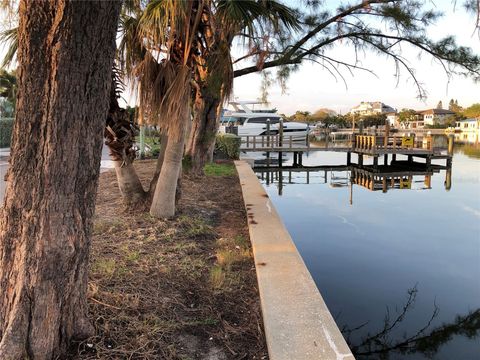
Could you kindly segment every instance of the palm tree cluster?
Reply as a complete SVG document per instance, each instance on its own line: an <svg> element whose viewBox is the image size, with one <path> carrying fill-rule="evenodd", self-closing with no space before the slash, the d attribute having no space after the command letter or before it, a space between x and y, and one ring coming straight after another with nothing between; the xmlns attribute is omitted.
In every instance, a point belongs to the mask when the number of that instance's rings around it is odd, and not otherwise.
<svg viewBox="0 0 480 360"><path fill-rule="evenodd" d="M158 217L169 217L174 215L178 191L177 187L182 169L182 162L185 146L193 164L193 172L201 173L203 166L211 157L221 106L230 95L233 87L233 70L231 48L235 38L242 35L251 47L254 43L248 39L257 37L262 33L278 34L298 27L295 11L274 0L251 0L243 1L221 0L177 1L154 0L144 4L134 1L125 3L120 22L121 41L118 50L118 62L121 73L137 95L139 108L137 123L159 126L163 135L162 150L158 159L157 170L147 191L143 189L128 156L132 145L131 140L125 141L123 155L116 167L120 187L126 203L135 205L148 203L151 214ZM112 107L119 109L114 101ZM122 125L119 130L127 128Z"/></svg>

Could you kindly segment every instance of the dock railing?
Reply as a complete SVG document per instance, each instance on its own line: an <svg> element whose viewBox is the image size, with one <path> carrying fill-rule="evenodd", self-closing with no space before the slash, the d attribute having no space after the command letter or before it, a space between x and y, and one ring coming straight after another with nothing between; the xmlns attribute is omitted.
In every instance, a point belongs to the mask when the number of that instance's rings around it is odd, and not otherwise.
<svg viewBox="0 0 480 360"><path fill-rule="evenodd" d="M433 144L432 137L426 137L421 141L416 141L415 135L406 136L388 135L390 136L380 135L370 135L356 134L354 138L353 147L353 151L369 152L374 153L378 151L386 151L394 153L398 151L399 153L403 150L420 150L433 152Z"/></svg>
<svg viewBox="0 0 480 360"><path fill-rule="evenodd" d="M298 136L288 135L286 136L282 134L277 134L273 135L260 135L252 136L248 135L240 136L241 140L241 149L256 150L268 150L279 149L280 151L283 149L291 149L301 147L308 151L310 147L310 142L307 135L304 140L298 138Z"/></svg>

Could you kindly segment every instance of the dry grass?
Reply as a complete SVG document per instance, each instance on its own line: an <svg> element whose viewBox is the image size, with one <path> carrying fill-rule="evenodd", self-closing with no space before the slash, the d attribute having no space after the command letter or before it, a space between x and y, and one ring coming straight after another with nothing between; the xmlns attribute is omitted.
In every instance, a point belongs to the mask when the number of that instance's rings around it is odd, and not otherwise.
<svg viewBox="0 0 480 360"><path fill-rule="evenodd" d="M179 206L179 215L170 221L159 221L144 213L131 214L123 211L114 173L110 172L101 175L90 263L89 301L91 317L96 329L96 336L72 348L72 358L84 359L266 359L266 349L262 328L255 273L238 178L234 176L184 179L183 194ZM154 168L153 162L146 161L137 163L141 179L147 181Z"/></svg>

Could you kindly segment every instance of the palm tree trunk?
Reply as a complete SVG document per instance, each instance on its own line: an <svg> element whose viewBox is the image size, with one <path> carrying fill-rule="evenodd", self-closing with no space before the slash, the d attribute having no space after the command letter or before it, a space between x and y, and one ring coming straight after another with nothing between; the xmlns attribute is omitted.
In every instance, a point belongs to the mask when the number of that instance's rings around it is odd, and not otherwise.
<svg viewBox="0 0 480 360"><path fill-rule="evenodd" d="M86 2L62 0L34 1L22 0L20 4L19 45L19 86L16 117L13 133L11 164L3 208L0 209L0 359L5 360L65 358L65 353L71 340L91 335L93 329L87 318L87 270L92 226L101 155L102 137L107 112L117 25L121 1L92 1Z"/></svg>
<svg viewBox="0 0 480 360"><path fill-rule="evenodd" d="M159 155L157 161L155 172L150 182L150 184L148 194L150 199L152 199L155 192L156 187L161 170L164 162L166 150L168 143L168 135L163 132L165 131L162 131L160 139L160 144L161 146Z"/></svg>
<svg viewBox="0 0 480 360"><path fill-rule="evenodd" d="M132 209L144 204L145 202L147 193L144 190L135 168L131 162L125 164L121 161L114 161L114 166L117 177L118 186L123 199L124 204L130 209Z"/></svg>
<svg viewBox="0 0 480 360"><path fill-rule="evenodd" d="M152 201L150 212L151 215L159 218L169 218L175 216L175 203L177 184L182 164L184 140L180 139L177 141L169 141L166 149L165 158L159 178L156 187Z"/></svg>
<svg viewBox="0 0 480 360"><path fill-rule="evenodd" d="M205 164L213 160L213 152L215 141L215 137L218 129L222 100L221 91L214 95L211 90L206 91L204 87L199 87L196 91L196 96L194 106L194 114L193 123L189 139L189 143L187 147L187 155L191 158L192 164L192 172L202 176Z"/></svg>
<svg viewBox="0 0 480 360"><path fill-rule="evenodd" d="M110 156L113 162L117 177L117 183L125 205L130 209L134 209L144 205L147 194L144 190L140 180L133 165L136 153L133 148L136 130L126 110L121 108L118 103L118 97L116 89L118 80L114 71L110 93L110 105L104 133L105 143L110 151Z"/></svg>
<svg viewBox="0 0 480 360"><path fill-rule="evenodd" d="M178 180L181 172L185 141L185 135L187 124L190 119L189 105L187 100L184 110L176 123L177 129L174 131L175 135L170 134L165 151L164 160L155 190L150 209L150 214L155 217L160 218L169 218L175 216L175 210Z"/></svg>

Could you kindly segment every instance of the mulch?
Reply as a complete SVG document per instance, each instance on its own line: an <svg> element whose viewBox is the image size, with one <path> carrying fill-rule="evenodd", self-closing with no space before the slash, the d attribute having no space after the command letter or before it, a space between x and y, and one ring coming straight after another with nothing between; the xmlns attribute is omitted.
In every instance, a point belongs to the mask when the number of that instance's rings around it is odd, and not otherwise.
<svg viewBox="0 0 480 360"><path fill-rule="evenodd" d="M98 194L90 261L89 302L90 316L96 330L95 336L71 348L71 358L84 359L268 359L263 331L255 270L248 234L247 221L238 176L208 177L196 177L184 176L177 216L170 220L158 220L143 212L128 212L123 207L114 171L101 174ZM155 167L154 161L138 161L135 166L143 183L146 187Z"/></svg>

